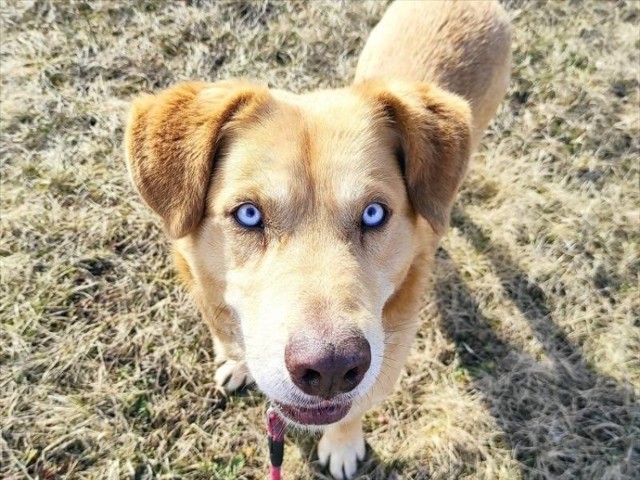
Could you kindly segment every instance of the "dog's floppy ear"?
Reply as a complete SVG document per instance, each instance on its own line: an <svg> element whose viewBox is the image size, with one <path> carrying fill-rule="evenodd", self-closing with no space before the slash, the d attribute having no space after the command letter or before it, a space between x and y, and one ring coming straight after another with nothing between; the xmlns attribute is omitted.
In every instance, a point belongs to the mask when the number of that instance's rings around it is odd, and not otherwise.
<svg viewBox="0 0 640 480"><path fill-rule="evenodd" d="M214 156L223 126L233 117L246 109L256 110L258 105L263 105L269 98L268 90L264 87L246 82L228 82L208 83L190 82L177 85L156 95L146 95L134 101L127 127L125 140L127 163L134 184L144 200L163 220L168 235L175 239L182 237L195 228L203 217L207 192L213 167Z"/></svg>
<svg viewBox="0 0 640 480"><path fill-rule="evenodd" d="M400 160L410 200L418 213L426 219L437 234L443 234L447 228L451 209L458 189L465 175L470 154L471 112L468 103L460 97L429 84L405 82L387 82L379 80L372 80L360 84L355 87L375 103L383 116L399 134Z"/></svg>

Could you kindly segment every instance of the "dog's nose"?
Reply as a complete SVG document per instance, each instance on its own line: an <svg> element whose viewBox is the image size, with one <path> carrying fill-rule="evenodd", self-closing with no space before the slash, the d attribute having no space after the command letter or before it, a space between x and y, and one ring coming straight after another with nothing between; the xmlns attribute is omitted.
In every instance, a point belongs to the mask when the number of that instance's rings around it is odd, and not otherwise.
<svg viewBox="0 0 640 480"><path fill-rule="evenodd" d="M305 393L328 399L338 394L351 391L361 382L371 363L371 354L369 342L361 335L352 335L340 338L333 344L329 339L315 338L305 335L292 338L288 343L285 350L285 363L293 382Z"/></svg>

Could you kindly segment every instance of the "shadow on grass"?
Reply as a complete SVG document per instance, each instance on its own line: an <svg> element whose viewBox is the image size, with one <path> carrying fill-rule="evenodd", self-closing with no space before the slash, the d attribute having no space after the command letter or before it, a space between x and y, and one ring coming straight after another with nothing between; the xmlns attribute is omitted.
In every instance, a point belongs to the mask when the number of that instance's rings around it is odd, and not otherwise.
<svg viewBox="0 0 640 480"><path fill-rule="evenodd" d="M472 379L472 388L481 393L515 458L520 462L522 475L524 479L553 478L566 479L601 478L632 478L640 468L640 409L631 389L604 375L598 374L588 365L578 349L555 322L544 291L527 275L507 253L507 249L496 243L461 210L455 210L452 222L477 250L489 260L508 300L512 302L529 324L533 333L544 349L547 360L535 358L502 338L494 327L500 320L485 315L446 251L440 249L437 254L435 292L442 323L440 327L455 344L462 366ZM412 459L385 463L368 445L366 460L358 469L359 479L392 479L410 464ZM289 439L307 461L306 476L321 480L332 479L327 470L319 465L316 452L318 437L302 432L291 432ZM427 469L411 479L419 480L431 478Z"/></svg>
<svg viewBox="0 0 640 480"><path fill-rule="evenodd" d="M556 324L541 288L527 276L507 254L507 250L494 242L462 211L455 210L453 223L480 253L490 261L507 297L520 311L544 349L549 361L541 362L502 339L491 325L500 320L486 318L446 251L440 249L437 256L437 274L435 284L438 308L441 314L443 331L454 341L463 367L469 371L475 389L481 392L521 467L523 478L629 478L640 470L640 410L631 390L620 385L613 379L596 373L587 364L576 347Z"/></svg>
<svg viewBox="0 0 640 480"><path fill-rule="evenodd" d="M571 479L594 478L632 478L640 468L640 408L631 390L609 377L597 373L586 363L579 350L556 323L544 292L507 254L507 249L494 242L462 211L456 210L452 221L478 252L489 260L506 296L516 307L529 324L534 335L543 347L548 360L537 359L502 338L494 327L501 320L486 316L458 272L457 267L446 251L440 249L437 253L435 291L442 322L440 327L455 344L462 366L472 378L472 388L481 393L515 457L520 463L522 476L526 479L548 478ZM392 473L403 471L403 463L385 463L368 446L367 459L359 468L359 479L394 478ZM328 472L317 463L316 449L317 437L301 435L292 440L310 464L309 476L319 479L330 479ZM430 473L426 471L417 478L430 478Z"/></svg>

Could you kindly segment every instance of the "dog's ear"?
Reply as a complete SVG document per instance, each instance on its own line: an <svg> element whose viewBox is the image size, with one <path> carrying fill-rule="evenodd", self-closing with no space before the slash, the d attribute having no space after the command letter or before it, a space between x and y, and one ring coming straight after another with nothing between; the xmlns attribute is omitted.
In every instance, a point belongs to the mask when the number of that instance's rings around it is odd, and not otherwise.
<svg viewBox="0 0 640 480"><path fill-rule="evenodd" d="M166 231L170 237L177 239L192 231L199 223L204 214L206 198L212 172L214 159L224 126L242 112L243 117L255 115L259 106L265 104L270 97L266 87L238 81L234 82L202 83L191 82L177 85L156 95L147 95L134 100L125 136L127 164L136 188L149 207L163 219Z"/></svg>
<svg viewBox="0 0 640 480"><path fill-rule="evenodd" d="M471 111L468 103L460 97L431 85L422 83L388 82L373 80L355 86L364 95L376 104L381 115L399 135L398 153L410 201L419 214L427 220L435 232L440 235L446 231L452 206L458 189L465 175L470 155Z"/></svg>

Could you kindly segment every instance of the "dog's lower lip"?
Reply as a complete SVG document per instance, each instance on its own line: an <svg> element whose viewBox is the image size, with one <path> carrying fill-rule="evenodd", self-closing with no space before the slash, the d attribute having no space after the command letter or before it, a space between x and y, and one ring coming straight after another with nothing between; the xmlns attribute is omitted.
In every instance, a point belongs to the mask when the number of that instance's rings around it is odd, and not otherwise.
<svg viewBox="0 0 640 480"><path fill-rule="evenodd" d="M351 407L350 403L323 402L313 406L302 406L283 404L275 401L277 408L286 418L302 425L326 425L337 422L346 416Z"/></svg>

